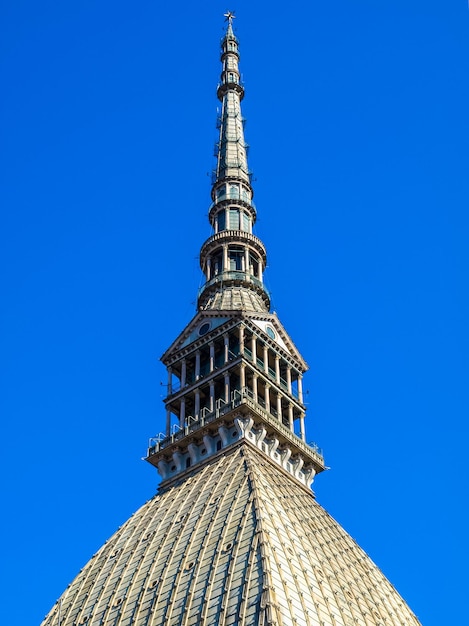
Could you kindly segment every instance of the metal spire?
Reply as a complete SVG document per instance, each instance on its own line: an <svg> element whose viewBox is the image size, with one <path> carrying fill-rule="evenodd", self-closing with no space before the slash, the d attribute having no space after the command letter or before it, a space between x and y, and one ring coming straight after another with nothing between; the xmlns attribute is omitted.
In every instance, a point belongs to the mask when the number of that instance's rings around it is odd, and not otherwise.
<svg viewBox="0 0 469 626"><path fill-rule="evenodd" d="M223 15L228 23L225 34L221 42L221 56L222 70L217 95L221 103L221 112L218 119L219 137L215 151L217 161L213 176L212 197L213 203L210 208L209 218L214 233L202 246L200 257L201 268L206 277L206 283L199 292L198 309L223 309L246 308L251 311L268 312L271 300L263 283L263 272L266 266L266 251L262 242L251 233L256 219L256 210L252 201L253 193L247 157L248 148L244 136L244 121L241 111L241 102L244 96L244 88L241 82L238 41L232 29L234 13L229 11Z"/></svg>

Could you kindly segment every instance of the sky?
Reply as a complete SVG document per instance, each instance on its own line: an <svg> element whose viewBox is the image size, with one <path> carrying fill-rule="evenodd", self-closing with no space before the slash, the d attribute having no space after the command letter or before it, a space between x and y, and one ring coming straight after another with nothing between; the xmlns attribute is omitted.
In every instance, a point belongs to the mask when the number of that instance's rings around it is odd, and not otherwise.
<svg viewBox="0 0 469 626"><path fill-rule="evenodd" d="M468 508L467 504L468 374L469 42L469 10L466 0L247 1L159 2L11 0L0 7L1 114L0 201L2 220L0 255L0 353L3 493L1 587L4 596L1 623L10 626L38 625L71 580L105 541L158 487L156 470L143 461L148 438L163 430L165 370L158 359L194 315L197 289L202 283L197 254L211 230L207 219L217 108L216 90L224 11L235 10L246 96L243 105L258 216L256 233L268 247L268 268L264 277L276 312L311 368L305 378L308 439L322 446L329 470L318 476L313 486L318 500L362 546L407 601L424 626L464 623L467 609Z"/></svg>

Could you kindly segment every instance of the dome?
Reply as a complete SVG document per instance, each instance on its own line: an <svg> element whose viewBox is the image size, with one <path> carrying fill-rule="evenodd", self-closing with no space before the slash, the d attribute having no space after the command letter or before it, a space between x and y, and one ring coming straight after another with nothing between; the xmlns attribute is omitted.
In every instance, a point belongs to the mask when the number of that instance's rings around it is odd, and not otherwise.
<svg viewBox="0 0 469 626"><path fill-rule="evenodd" d="M87 563L45 619L42 626L112 625L123 626L236 625L240 626L275 625L327 626L418 625L418 621L394 588L360 547L316 501L313 493L246 441L238 442L219 452L210 462L191 469L164 488L133 515Z"/></svg>

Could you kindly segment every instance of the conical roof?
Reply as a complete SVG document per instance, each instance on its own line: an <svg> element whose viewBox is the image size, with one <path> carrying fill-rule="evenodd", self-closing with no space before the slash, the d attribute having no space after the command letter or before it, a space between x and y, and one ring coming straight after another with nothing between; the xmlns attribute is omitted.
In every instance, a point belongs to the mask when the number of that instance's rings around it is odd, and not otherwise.
<svg viewBox="0 0 469 626"><path fill-rule="evenodd" d="M245 439L222 450L210 461L191 468L138 510L88 562L44 621L43 626L73 626L81 624L122 626L237 625L368 626L382 624L395 626L418 625L418 621L397 592L367 555L343 529L316 501L312 493Z"/></svg>

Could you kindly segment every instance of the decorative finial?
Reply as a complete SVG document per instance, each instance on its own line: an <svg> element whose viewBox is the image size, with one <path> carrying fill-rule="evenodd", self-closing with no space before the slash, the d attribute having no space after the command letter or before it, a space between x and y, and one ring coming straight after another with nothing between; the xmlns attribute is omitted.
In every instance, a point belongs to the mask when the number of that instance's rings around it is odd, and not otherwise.
<svg viewBox="0 0 469 626"><path fill-rule="evenodd" d="M235 17L234 12L228 11L224 14L225 20L229 22L229 25L232 25L232 22Z"/></svg>

